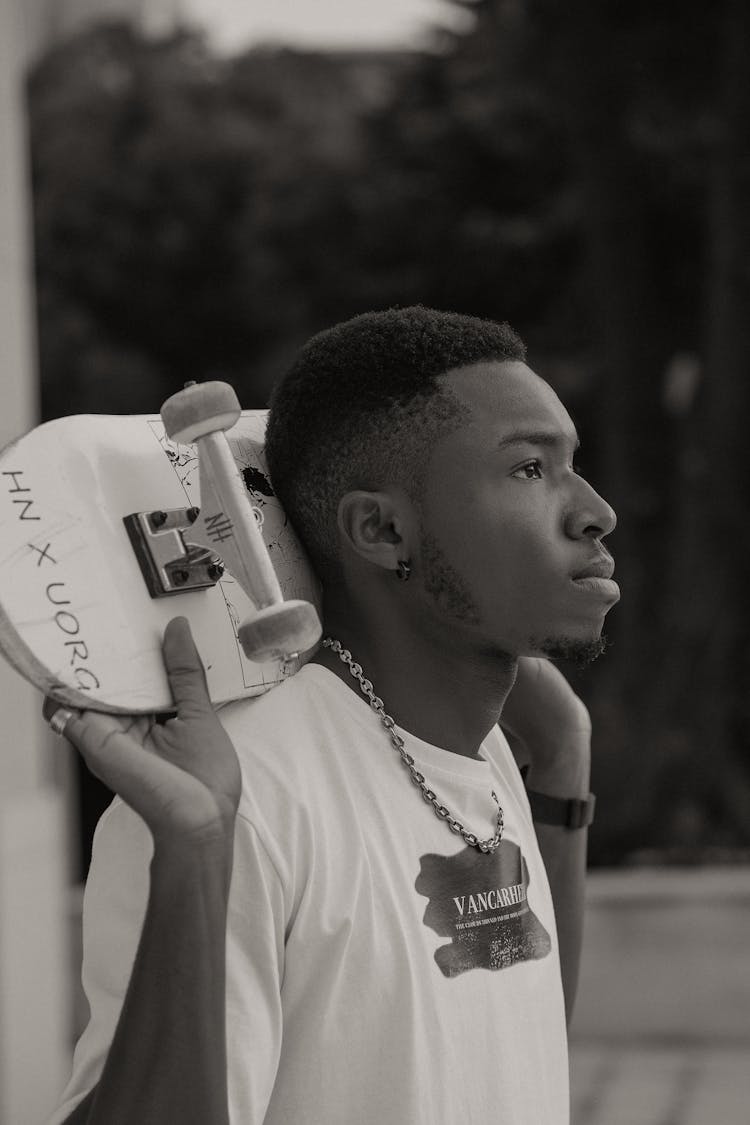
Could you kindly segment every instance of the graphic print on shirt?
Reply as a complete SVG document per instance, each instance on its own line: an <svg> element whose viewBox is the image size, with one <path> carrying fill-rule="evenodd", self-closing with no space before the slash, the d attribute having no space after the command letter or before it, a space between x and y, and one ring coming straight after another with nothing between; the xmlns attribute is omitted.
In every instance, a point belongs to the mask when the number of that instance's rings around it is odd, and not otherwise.
<svg viewBox="0 0 750 1125"><path fill-rule="evenodd" d="M494 854L485 854L470 846L451 857L428 853L421 858L421 869L415 884L417 892L429 900L423 919L424 923L442 937L452 938L450 944L441 946L435 953L435 961L444 975L450 979L472 969L504 969L520 962L541 959L549 954L551 947L550 936L528 905L529 876L527 865L518 845L503 839Z"/></svg>

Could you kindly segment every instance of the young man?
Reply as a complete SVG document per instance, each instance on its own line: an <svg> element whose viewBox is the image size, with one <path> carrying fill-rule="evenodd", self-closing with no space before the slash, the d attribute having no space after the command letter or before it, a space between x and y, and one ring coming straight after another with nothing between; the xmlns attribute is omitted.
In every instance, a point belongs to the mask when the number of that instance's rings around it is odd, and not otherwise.
<svg viewBox="0 0 750 1125"><path fill-rule="evenodd" d="M58 1122L307 1125L442 1125L448 1122L563 1125L569 1120L564 999L572 1005L580 943L590 733L587 712L546 657L592 658L601 651L603 618L619 596L603 540L615 527L615 514L573 467L577 434L553 389L525 365L523 345L507 326L421 308L366 314L318 336L308 344L274 396L266 450L275 488L323 580L324 644L297 675L259 699L212 711L185 621L171 623L164 649L179 715L161 727L89 714L69 717L64 729L96 773L120 794L98 828L84 914L84 979L92 1010ZM500 718L525 744L533 814L516 762L498 725Z"/></svg>

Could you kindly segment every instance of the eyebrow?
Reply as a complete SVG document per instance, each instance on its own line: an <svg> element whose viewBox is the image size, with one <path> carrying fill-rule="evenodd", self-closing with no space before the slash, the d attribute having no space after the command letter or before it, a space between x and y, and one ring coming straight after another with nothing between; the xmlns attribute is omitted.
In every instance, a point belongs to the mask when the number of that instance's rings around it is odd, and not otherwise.
<svg viewBox="0 0 750 1125"><path fill-rule="evenodd" d="M553 447L558 447L572 444L575 451L580 448L580 440L577 434L569 434L547 431L532 431L516 431L506 436L498 443L497 448L501 449L512 445L525 444Z"/></svg>

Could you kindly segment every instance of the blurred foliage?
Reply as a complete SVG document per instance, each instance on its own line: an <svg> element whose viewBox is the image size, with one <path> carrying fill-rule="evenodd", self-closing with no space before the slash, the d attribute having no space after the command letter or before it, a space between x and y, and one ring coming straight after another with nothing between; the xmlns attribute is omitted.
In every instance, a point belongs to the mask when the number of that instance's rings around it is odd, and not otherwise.
<svg viewBox="0 0 750 1125"><path fill-rule="evenodd" d="M697 1L583 0L572 9L547 0L453 0L473 13L474 28L461 35L436 32L434 52L329 54L269 48L218 61L194 34L147 42L126 25L101 26L56 48L36 65L29 81L41 366L44 413L151 411L188 378L225 377L235 384L246 407L261 405L298 346L315 330L367 308L418 302L510 321L528 340L532 364L559 389L583 432L583 468L618 510L621 524L612 538L624 599L610 617L611 651L589 671L570 673L596 720L594 782L601 804L590 845L593 863L623 862L647 854L689 861L750 846L748 591L750 479L744 459L750 394L750 191L750 11L741 0Z"/></svg>

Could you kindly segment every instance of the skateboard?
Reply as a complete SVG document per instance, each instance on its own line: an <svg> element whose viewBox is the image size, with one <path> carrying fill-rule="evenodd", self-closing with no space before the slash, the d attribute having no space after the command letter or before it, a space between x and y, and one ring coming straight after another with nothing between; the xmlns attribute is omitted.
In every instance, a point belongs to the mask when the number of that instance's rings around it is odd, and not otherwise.
<svg viewBox="0 0 750 1125"><path fill-rule="evenodd" d="M206 671L209 692L215 704L263 693L294 672L318 646L320 587L304 551L274 493L263 456L267 411L241 411L232 387L222 383L188 384L152 416L73 415L42 424L0 452L0 651L16 670L48 695L69 706L118 713L144 714L170 711L173 705L161 657L161 640L167 620L177 615L187 616Z"/></svg>

